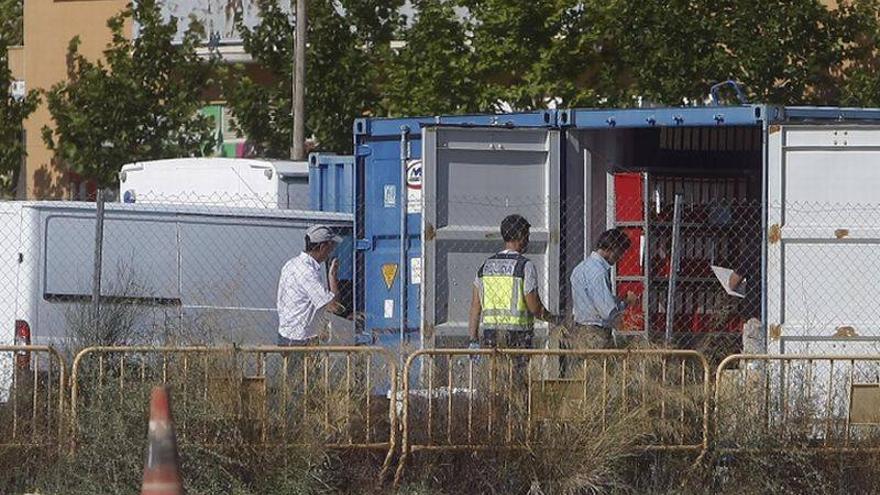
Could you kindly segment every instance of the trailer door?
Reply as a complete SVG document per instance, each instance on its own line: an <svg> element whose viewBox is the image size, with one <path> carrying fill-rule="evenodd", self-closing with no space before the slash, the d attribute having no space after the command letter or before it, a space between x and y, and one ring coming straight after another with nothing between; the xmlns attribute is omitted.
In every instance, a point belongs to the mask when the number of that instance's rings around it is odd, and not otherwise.
<svg viewBox="0 0 880 495"><path fill-rule="evenodd" d="M446 339L466 336L473 283L477 270L486 258L503 249L499 225L505 216L515 213L525 216L532 226L529 250L526 254L535 264L538 274L538 291L547 308L555 312L559 308L560 194L559 169L560 131L543 128L490 128L438 126L424 128L422 134L423 186L421 317L423 346L443 345Z"/></svg>
<svg viewBox="0 0 880 495"><path fill-rule="evenodd" d="M771 126L768 134L767 275L767 313L768 347L770 352L792 354L880 353L880 208L880 127L832 124Z"/></svg>

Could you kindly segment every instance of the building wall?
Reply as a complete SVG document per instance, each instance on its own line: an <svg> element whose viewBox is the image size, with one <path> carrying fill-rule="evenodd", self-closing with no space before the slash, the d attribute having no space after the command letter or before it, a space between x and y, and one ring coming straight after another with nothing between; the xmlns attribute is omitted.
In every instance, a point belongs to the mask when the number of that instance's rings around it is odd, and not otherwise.
<svg viewBox="0 0 880 495"><path fill-rule="evenodd" d="M110 40L110 31L106 24L108 19L125 8L127 0L29 0L24 2L24 47L19 76L24 80L28 89L48 89L55 84L67 78L67 50L70 40L79 34L81 42L80 52L90 59L98 59ZM27 154L25 161L25 171L20 182L19 197L36 198L58 198L75 196L69 177L65 177L64 171L54 166L51 154L42 139L42 128L51 124L51 118L44 100L24 124ZM128 24L125 31L130 34L132 28Z"/></svg>
<svg viewBox="0 0 880 495"><path fill-rule="evenodd" d="M26 0L24 14L24 45L11 50L11 62L14 79L25 81L27 89L48 89L67 78L67 49L71 39L77 35L81 38L80 52L91 61L100 58L111 39L111 33L106 24L108 19L125 8L128 0ZM31 199L54 198L78 198L89 197L85 186L65 170L62 164L56 162L42 139L42 128L52 124L51 116L44 100L37 110L24 123L27 154L18 189L18 197ZM164 0L165 14L186 18L190 15L201 17L222 42L233 42L239 38L237 33L223 31L222 27L231 23L224 16L233 11L224 7L230 0L208 0L212 7L206 11L203 4L194 0ZM229 128L230 117L218 88L205 88L205 100L213 102L203 109L204 113L215 117L216 134L222 143L214 152L220 156L239 156L245 152L244 140ZM233 43L221 48L221 57L231 63L244 63L251 76L260 81L268 82L271 77L252 63L240 46ZM255 23L253 1L244 0L251 24ZM125 27L126 36L133 35L132 25L129 21Z"/></svg>

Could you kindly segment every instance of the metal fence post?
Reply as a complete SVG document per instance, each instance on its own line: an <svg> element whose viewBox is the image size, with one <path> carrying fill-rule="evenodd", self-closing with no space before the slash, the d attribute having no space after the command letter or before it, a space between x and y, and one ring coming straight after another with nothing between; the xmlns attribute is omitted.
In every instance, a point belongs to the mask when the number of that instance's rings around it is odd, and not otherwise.
<svg viewBox="0 0 880 495"><path fill-rule="evenodd" d="M681 248L680 243L681 209L684 197L680 194L676 194L674 200L674 206L672 230L671 248L670 252L671 264L668 283L666 316L665 343L670 344L672 336L672 330L675 320L674 316L675 308L675 295L677 288L677 280L679 271L680 259L680 252Z"/></svg>
<svg viewBox="0 0 880 495"><path fill-rule="evenodd" d="M92 310L94 322L95 337L99 335L101 326L100 323L100 302L101 284L102 262L103 235L104 213L104 195L102 189L98 189L96 195L96 219L95 242L92 293Z"/></svg>
<svg viewBox="0 0 880 495"><path fill-rule="evenodd" d="M410 130L408 126L400 126L400 160L401 164L400 177L400 184L398 193L400 213L399 244L399 265L398 269L399 293L399 338L400 348L404 346L407 324L406 320L407 304L406 280L407 254L407 218L408 200L406 179L407 175L407 163L409 159L409 134Z"/></svg>

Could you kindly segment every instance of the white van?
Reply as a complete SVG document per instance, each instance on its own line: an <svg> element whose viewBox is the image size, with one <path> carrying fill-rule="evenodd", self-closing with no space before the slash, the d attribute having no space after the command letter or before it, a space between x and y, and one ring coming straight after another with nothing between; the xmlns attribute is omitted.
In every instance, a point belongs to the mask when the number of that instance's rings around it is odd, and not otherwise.
<svg viewBox="0 0 880 495"><path fill-rule="evenodd" d="M299 209L309 209L308 162L253 159L221 158L179 158L139 162L123 165L119 173L120 201L127 203L152 204L194 204L245 207Z"/></svg>
<svg viewBox="0 0 880 495"><path fill-rule="evenodd" d="M166 343L182 338L197 343L274 344L277 332L276 291L282 265L303 250L305 229L318 222L335 227L346 240L337 250L341 273L351 273L351 214L252 208L225 208L184 205L148 205L108 203L105 208L102 265L102 311L107 317L121 310L116 322L119 340L137 343ZM77 327L87 320L92 291L95 245L96 207L94 203L46 202L0 202L0 329L0 345L25 344L50 345L60 349L70 349ZM0 376L9 376L11 355L0 363Z"/></svg>

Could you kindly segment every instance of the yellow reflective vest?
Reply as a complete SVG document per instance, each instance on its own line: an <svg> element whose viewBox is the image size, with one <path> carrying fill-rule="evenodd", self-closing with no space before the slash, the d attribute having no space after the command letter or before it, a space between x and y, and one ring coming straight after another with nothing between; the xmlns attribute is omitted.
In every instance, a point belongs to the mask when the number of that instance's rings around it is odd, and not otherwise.
<svg viewBox="0 0 880 495"><path fill-rule="evenodd" d="M518 253L500 253L488 258L478 271L478 277L481 282L481 326L485 329L490 329L514 331L529 331L533 329L534 318L526 304L524 289L524 280L525 266L529 259Z"/></svg>

